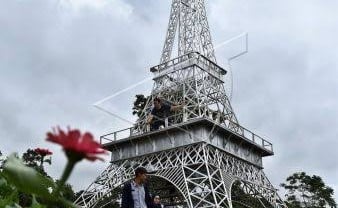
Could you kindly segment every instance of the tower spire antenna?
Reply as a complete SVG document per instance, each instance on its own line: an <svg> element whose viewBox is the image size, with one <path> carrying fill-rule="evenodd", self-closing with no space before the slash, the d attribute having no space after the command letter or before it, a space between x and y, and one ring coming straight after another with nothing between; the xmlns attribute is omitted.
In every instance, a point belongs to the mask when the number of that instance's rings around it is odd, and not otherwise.
<svg viewBox="0 0 338 208"><path fill-rule="evenodd" d="M169 22L166 36L164 44L160 63L164 63L170 60L172 55L173 50L176 36L177 38L178 48L177 55L179 56L193 52L197 52L203 55L212 61L216 63L216 59L206 14L204 0L173 0L172 2Z"/></svg>

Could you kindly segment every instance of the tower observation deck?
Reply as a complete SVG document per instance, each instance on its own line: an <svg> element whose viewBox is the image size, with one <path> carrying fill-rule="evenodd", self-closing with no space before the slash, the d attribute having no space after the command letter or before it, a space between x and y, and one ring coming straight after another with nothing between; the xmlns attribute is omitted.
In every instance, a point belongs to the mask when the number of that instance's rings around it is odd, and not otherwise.
<svg viewBox="0 0 338 208"><path fill-rule="evenodd" d="M232 196L232 188L236 182L244 193L256 198L260 203L260 207L285 207L277 192L263 172L262 158L274 154L272 144L239 124L226 93L223 80L228 71L217 64L206 15L204 0L173 0L171 10L169 24L160 62L160 64L151 68L154 83L153 88L144 108L135 124L129 128L107 134L100 137L100 141L104 148L111 152L111 163L75 202L80 207L101 207L103 201L113 197L115 189L132 178L135 169L140 166L146 167L152 178L163 182L152 184L153 190L160 194L165 204L178 207L227 207L232 208L236 202ZM184 103L184 107L180 110L172 113L164 119L164 128L151 131L146 121L153 106L153 101L156 96L171 104ZM177 58L171 58L176 35L178 46Z"/></svg>

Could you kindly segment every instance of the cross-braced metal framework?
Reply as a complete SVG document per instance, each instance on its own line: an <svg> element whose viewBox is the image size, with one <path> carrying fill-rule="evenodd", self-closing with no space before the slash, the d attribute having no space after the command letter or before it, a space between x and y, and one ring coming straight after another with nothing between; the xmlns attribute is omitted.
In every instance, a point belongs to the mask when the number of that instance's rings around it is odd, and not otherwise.
<svg viewBox="0 0 338 208"><path fill-rule="evenodd" d="M173 0L170 17L168 30L162 54L160 65L150 68L154 75L154 86L145 107L135 125L128 129L129 136L118 139L118 133L123 131L114 132L100 137L106 140L109 135L113 137L105 147L112 152L112 159L111 163L76 201L77 205L84 208L99 207L99 202L112 196L112 191L132 178L136 168L140 166L146 167L153 177L158 177L168 182L175 191L170 195L175 203L189 208L202 207L222 207L233 208L232 191L235 182L239 182L241 191L246 194L255 197L260 203L259 207L267 207L266 203L275 208L286 207L263 172L262 157L273 155L272 144L261 138L239 125L236 117L224 88L224 78L226 70L217 65L206 15L204 0ZM151 132L146 122L149 112L152 107L152 101L156 96L173 105L184 103L183 110L174 113L165 119L166 124L164 129ZM176 34L178 34L178 58L171 59L172 52ZM158 184L154 184L159 189L164 190Z"/></svg>
<svg viewBox="0 0 338 208"><path fill-rule="evenodd" d="M154 67L150 70L154 73L154 86L150 97L143 112L140 117L135 126L134 133L137 134L147 132L146 120L149 112L152 106L152 98L159 97L172 104L185 103L183 111L172 115L169 120L170 124L176 124L203 117L207 117L212 119L229 129L239 134L243 134L243 130L238 123L237 119L225 91L223 79L226 71L204 56L196 52L191 52Z"/></svg>
<svg viewBox="0 0 338 208"><path fill-rule="evenodd" d="M244 161L236 158L217 148L205 143L199 143L190 146L172 149L158 153L151 154L119 161L114 161L89 187L81 197L77 200L77 204L83 207L94 207L102 199L109 196L112 190L131 179L133 176L133 171L139 166L145 167L150 171L152 176L160 177L171 183L177 189L181 195L181 204L185 207L233 207L231 199L231 189L234 182L241 181L241 186L245 192L267 200L274 208L285 207L271 184L265 175L262 169Z"/></svg>
<svg viewBox="0 0 338 208"><path fill-rule="evenodd" d="M204 0L173 0L172 3L168 28L166 38L163 49L160 65L150 68L154 75L154 86L150 98L147 103L142 115L135 126L134 134L141 134L148 131L146 123L146 118L152 105L152 99L155 97L160 97L173 104L185 102L186 106L180 114L172 115L169 121L171 124L175 124L187 121L195 118L208 117L218 122L237 133L243 134L243 130L239 125L236 117L231 106L223 84L226 71L217 65L205 8ZM174 44L176 33L178 33L178 57L170 60Z"/></svg>
<svg viewBox="0 0 338 208"><path fill-rule="evenodd" d="M205 9L204 0L173 0L171 10L168 28L166 37L162 53L161 59L161 63L165 63L171 59L171 57L176 35L178 32L178 56L179 56L193 52L198 52L202 54L210 60L216 62L213 46Z"/></svg>

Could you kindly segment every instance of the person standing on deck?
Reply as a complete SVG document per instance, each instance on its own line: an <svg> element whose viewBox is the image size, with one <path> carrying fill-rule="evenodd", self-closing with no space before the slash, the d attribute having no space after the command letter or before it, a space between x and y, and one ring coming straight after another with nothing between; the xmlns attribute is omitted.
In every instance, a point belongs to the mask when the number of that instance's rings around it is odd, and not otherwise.
<svg viewBox="0 0 338 208"><path fill-rule="evenodd" d="M150 129L151 131L160 129L161 126L165 127L165 118L167 118L170 114L170 112L181 110L183 108L184 104L178 105L170 105L163 102L160 98L156 97L155 97L153 101L154 106L152 110L147 119L147 124L150 124Z"/></svg>

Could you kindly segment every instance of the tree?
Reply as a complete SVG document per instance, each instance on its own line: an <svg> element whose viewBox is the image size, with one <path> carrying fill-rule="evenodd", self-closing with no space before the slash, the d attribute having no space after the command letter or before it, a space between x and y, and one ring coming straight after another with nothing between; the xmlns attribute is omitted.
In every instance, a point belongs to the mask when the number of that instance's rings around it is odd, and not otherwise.
<svg viewBox="0 0 338 208"><path fill-rule="evenodd" d="M46 159L45 157L52 154L48 149L37 148L34 150L29 149L23 156L23 159L19 158L17 154L12 154L7 157L3 167L0 171L0 207L8 207L53 208L73 208L77 207L73 204L74 196L74 192L69 184L66 183L74 168L77 163L84 159L94 161L101 158L97 156L106 152L94 139L93 135L89 132L82 133L80 130L68 128L66 132L60 128L53 128L53 131L47 132L47 141L53 142L62 146L67 158L66 166L63 171L61 178L55 182L47 173L41 174L38 170L44 171L43 166L45 162L51 164L51 158Z"/></svg>
<svg viewBox="0 0 338 208"><path fill-rule="evenodd" d="M43 164L41 163L41 159L43 159L43 157L34 150L30 149L27 149L25 153L22 154L22 160L24 163L26 165L33 168L40 173L45 176L50 177L44 170ZM23 207L28 207L32 205L33 201L33 195L29 194L16 190L17 194L18 202L19 205ZM37 197L36 200L40 202L41 200L41 198ZM19 158L18 155L17 158ZM47 161L47 162L51 163L48 161Z"/></svg>
<svg viewBox="0 0 338 208"><path fill-rule="evenodd" d="M1 151L0 152L0 171L2 169L3 165L5 158L4 160L3 155Z"/></svg>
<svg viewBox="0 0 338 208"><path fill-rule="evenodd" d="M35 199L36 203L45 203L44 199L40 197L37 197L34 199L32 194L28 194L20 191L11 185L7 183L6 179L2 176L0 171L0 197L0 207L5 207L1 205L7 205L14 206L15 202L18 206L25 207L35 207L33 204ZM39 148L35 149L36 150L29 149L22 155L22 160L26 166L33 168L40 173L46 177L51 178L44 170L44 163L48 163L51 164L51 158L45 159L46 153L41 152L37 151L37 149L44 150ZM71 185L67 183L62 187L61 193L63 198L69 201L75 201L75 195ZM53 207L62 208L68 207L60 202L55 202L55 206L54 204ZM2 158L0 153L0 155L0 159L2 162ZM57 179L54 183L59 183ZM49 151L48 155L52 154Z"/></svg>
<svg viewBox="0 0 338 208"><path fill-rule="evenodd" d="M336 208L337 205L333 197L334 190L328 186L326 186L321 177L315 175L311 176L308 175L304 172L298 172L290 176L286 179L286 183L282 183L281 185L287 192L285 195L286 199L286 203L289 208L300 208L304 207L311 208L318 208L327 207Z"/></svg>
<svg viewBox="0 0 338 208"><path fill-rule="evenodd" d="M42 174L47 176L47 173L44 171L43 166L39 166L39 163L41 159L41 156L33 150L31 149L27 149L27 151L22 155L22 159L27 166L33 168Z"/></svg>
<svg viewBox="0 0 338 208"><path fill-rule="evenodd" d="M146 105L146 103L149 98L149 96L146 97L142 94L139 94L135 95L136 99L133 104L134 105L132 109L133 110L132 114L135 115L136 115L140 118L143 112Z"/></svg>
<svg viewBox="0 0 338 208"><path fill-rule="evenodd" d="M27 151L22 155L22 159L27 166L33 168L42 174L49 177L47 173L45 172L44 167L44 163L49 163L47 164L51 165L51 158L46 158L46 156L53 154L47 149L35 148L37 149L27 149Z"/></svg>
<svg viewBox="0 0 338 208"><path fill-rule="evenodd" d="M238 181L236 181L233 185L231 189L232 189L231 193L232 197L231 196L232 200L233 208L246 208L259 207L263 207L263 205L267 208L272 208L273 206L265 199L259 195L253 196L255 195L249 194L244 192L241 187L241 183Z"/></svg>

